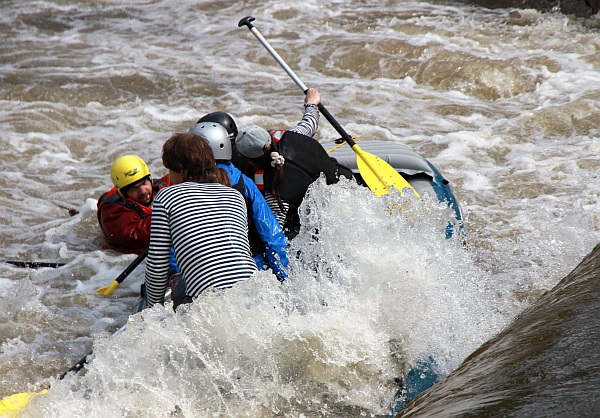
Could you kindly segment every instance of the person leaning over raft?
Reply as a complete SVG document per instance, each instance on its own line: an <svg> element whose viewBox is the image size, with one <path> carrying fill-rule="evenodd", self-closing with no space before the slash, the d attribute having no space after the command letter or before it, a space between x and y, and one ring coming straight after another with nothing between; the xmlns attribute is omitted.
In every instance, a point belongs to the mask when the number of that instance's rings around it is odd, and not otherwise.
<svg viewBox="0 0 600 418"><path fill-rule="evenodd" d="M285 131L275 131L270 134L263 128L254 126L239 132L235 141L238 152L248 159L258 172L263 171L265 198L290 240L298 234L300 227L298 209L310 185L324 172L328 184L336 183L341 175L349 179L353 179L352 171L329 156L320 144L313 137L318 127L319 116L318 105L321 100L321 95L315 88L309 88L306 93L303 118L297 125Z"/></svg>
<svg viewBox="0 0 600 418"><path fill-rule="evenodd" d="M287 250L288 248L282 228L255 183L246 176L231 163L232 153L232 145L228 130L218 122L203 121L196 124L190 129L189 133L199 133L207 140L216 160L217 167L227 171L232 187L240 192L244 198L247 210L249 227L249 238L252 255L259 269L264 270L270 268L280 281L284 281L287 277L285 270L288 266Z"/></svg>
<svg viewBox="0 0 600 418"><path fill-rule="evenodd" d="M248 238L246 207L243 197L238 191L230 187L227 173L217 168L211 148L202 136L189 133L177 133L167 140L163 147L162 162L168 170L173 185L160 190L155 198L152 218L149 251L146 264L145 283L149 307L164 303L164 296L169 284L168 276L171 245L181 273L173 279L171 296L174 309L182 303L188 303L203 292L212 288L221 289L230 287L240 281L248 280L258 269L251 256Z"/></svg>
<svg viewBox="0 0 600 418"><path fill-rule="evenodd" d="M149 245L152 208L153 200L159 190L172 184L168 174L160 179L153 180L147 165L143 159L136 155L125 155L118 158L112 165L110 175L114 187L100 197L97 207L97 218L108 248L125 253L140 253Z"/></svg>

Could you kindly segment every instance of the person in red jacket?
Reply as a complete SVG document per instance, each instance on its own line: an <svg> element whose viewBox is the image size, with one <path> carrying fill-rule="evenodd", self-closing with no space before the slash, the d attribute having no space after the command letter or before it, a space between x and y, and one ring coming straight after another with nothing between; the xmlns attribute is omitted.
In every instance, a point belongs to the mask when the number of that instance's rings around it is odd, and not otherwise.
<svg viewBox="0 0 600 418"><path fill-rule="evenodd" d="M98 221L106 242L106 247L124 253L134 253L139 254L149 245L152 205L157 192L164 187L171 185L171 181L168 174L159 180L153 180L147 165L143 159L135 155L125 155L118 158L112 165L110 175L114 187L100 197L97 207Z"/></svg>

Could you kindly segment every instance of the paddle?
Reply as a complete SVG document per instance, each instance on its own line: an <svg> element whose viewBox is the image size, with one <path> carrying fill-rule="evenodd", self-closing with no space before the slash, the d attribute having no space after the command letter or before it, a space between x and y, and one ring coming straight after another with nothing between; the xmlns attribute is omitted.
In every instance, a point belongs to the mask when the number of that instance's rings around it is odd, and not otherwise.
<svg viewBox="0 0 600 418"><path fill-rule="evenodd" d="M44 389L38 392L25 392L12 395L0 400L0 417L13 413L25 407L28 402L35 396L45 394L49 389ZM79 372L88 363L93 351L91 351L68 370L59 376L57 380L63 380L69 372ZM144 303L145 295L143 292L140 296L140 300L136 305L135 313L141 312L148 303ZM165 301L170 300L171 296L171 288L165 294ZM126 328L126 324L111 335L115 336Z"/></svg>
<svg viewBox="0 0 600 418"><path fill-rule="evenodd" d="M65 263L52 262L30 261L8 260L4 260L1 262L8 264L18 267L23 268L34 268L32 269L41 268L56 268L61 267L65 265Z"/></svg>
<svg viewBox="0 0 600 418"><path fill-rule="evenodd" d="M392 187L397 189L404 197L404 189L410 189L418 198L420 194L391 166L379 157L363 151L327 110L321 102L318 106L321 113L325 117L357 155L357 167L363 179L368 186L377 196L381 196L390 192ZM308 89L306 86L253 25L251 22L255 20L253 16L249 16L239 20L238 27L247 26L249 29L293 80L296 84L305 94Z"/></svg>
<svg viewBox="0 0 600 418"><path fill-rule="evenodd" d="M17 411L25 406L34 396L46 393L47 389L37 392L28 392L15 394L0 400L0 417L12 412ZM96 292L106 295L111 295L120 284L146 257L149 251L147 247L109 286L96 290ZM90 352L75 364L68 370L58 377L61 381L70 371L79 372L89 360L89 356L93 353ZM8 263L14 264L20 267L59 267L55 266L40 265L45 263L18 262L4 261ZM115 335L126 327L124 326L112 334Z"/></svg>
<svg viewBox="0 0 600 418"><path fill-rule="evenodd" d="M43 390L38 392L30 392L20 393L12 395L0 400L0 416L12 416L16 416L17 411L21 409L35 396L44 394L47 392L47 388Z"/></svg>
<svg viewBox="0 0 600 418"><path fill-rule="evenodd" d="M138 256L110 285L96 290L96 292L100 293L107 296L111 295L115 290L132 271L145 259L148 253L148 248L146 248Z"/></svg>
<svg viewBox="0 0 600 418"><path fill-rule="evenodd" d="M0 416L4 416L10 413L15 413L26 406L27 404L33 397L47 393L48 389L44 389L38 392L25 392L12 395L0 400ZM93 352L91 352L86 355L69 369L58 377L58 380L63 380L69 372L78 372L88 363L89 359ZM113 336L125 329L126 325L124 325L111 335Z"/></svg>

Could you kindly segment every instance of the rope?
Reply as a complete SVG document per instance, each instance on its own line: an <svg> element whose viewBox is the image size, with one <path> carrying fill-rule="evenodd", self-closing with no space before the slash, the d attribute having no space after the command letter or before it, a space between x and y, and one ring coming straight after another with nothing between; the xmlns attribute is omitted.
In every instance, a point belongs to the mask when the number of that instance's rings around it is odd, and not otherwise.
<svg viewBox="0 0 600 418"><path fill-rule="evenodd" d="M328 154L332 152L345 145L346 143L345 139L344 141L342 141L342 142L331 149L327 151ZM354 137L350 137L356 142L359 142L360 140Z"/></svg>

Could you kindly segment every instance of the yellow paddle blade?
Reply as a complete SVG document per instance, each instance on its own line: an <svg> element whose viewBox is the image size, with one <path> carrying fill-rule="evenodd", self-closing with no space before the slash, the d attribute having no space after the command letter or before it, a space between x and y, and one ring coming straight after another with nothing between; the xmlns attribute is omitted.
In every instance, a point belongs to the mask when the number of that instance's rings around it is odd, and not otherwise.
<svg viewBox="0 0 600 418"><path fill-rule="evenodd" d="M363 179L369 188L379 197L388 193L394 188L400 191L401 195L404 196L404 191L407 189L411 190L418 198L420 196L417 192L395 169L382 159L372 154L363 151L356 143L352 148L357 155L357 167Z"/></svg>
<svg viewBox="0 0 600 418"><path fill-rule="evenodd" d="M119 285L120 284L119 282L115 280L110 285L103 288L97 289L96 292L100 293L107 296L111 295Z"/></svg>
<svg viewBox="0 0 600 418"><path fill-rule="evenodd" d="M39 392L20 393L12 395L0 400L0 416L17 416L16 412L24 407L29 402L31 398L38 395L44 394L48 391L45 389Z"/></svg>

